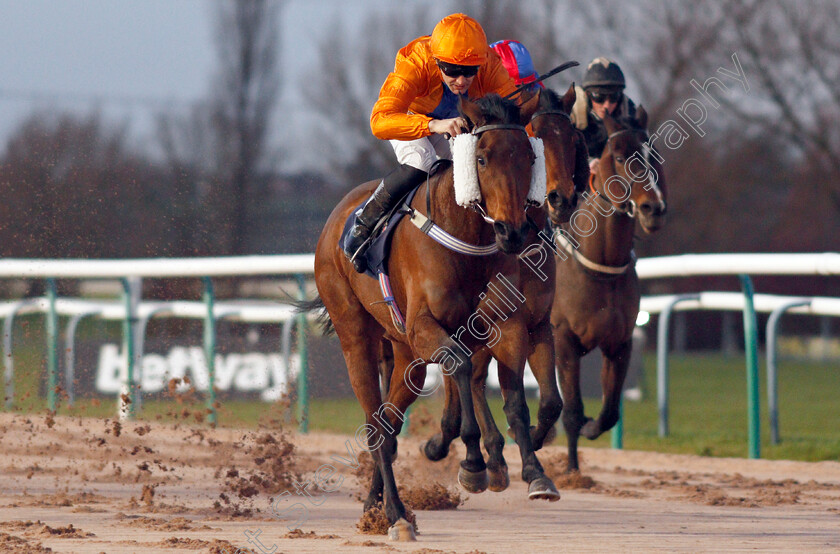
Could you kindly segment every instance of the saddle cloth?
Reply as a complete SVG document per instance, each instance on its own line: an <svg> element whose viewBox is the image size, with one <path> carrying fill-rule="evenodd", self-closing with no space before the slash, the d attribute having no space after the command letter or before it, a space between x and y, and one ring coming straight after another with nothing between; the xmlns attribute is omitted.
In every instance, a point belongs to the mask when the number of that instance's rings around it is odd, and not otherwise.
<svg viewBox="0 0 840 554"><path fill-rule="evenodd" d="M367 250L362 256L366 266L365 274L376 279L379 273L387 274L387 261L393 232L405 214L405 210L399 209L410 204L420 186L418 186L406 195L389 214L385 216L386 220L375 233ZM357 215L367 199L350 214L346 221L339 240L339 246L343 245L346 236L356 223Z"/></svg>

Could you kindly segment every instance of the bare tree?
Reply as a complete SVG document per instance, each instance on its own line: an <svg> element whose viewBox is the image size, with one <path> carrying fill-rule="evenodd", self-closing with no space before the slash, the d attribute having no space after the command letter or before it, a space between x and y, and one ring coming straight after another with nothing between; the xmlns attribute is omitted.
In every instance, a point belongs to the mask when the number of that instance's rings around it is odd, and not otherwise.
<svg viewBox="0 0 840 554"><path fill-rule="evenodd" d="M427 12L418 8L407 15L396 11L373 15L365 21L358 35L350 34L339 20L333 21L325 37L318 45L317 72L308 79L304 89L309 102L322 119L316 141L325 146L327 169L349 187L385 174L396 165L389 143L373 138L370 128L370 114L382 84L394 65L397 50L416 37L430 33L435 23Z"/></svg>
<svg viewBox="0 0 840 554"><path fill-rule="evenodd" d="M750 91L751 102L742 103L726 102L727 107L744 125L754 128L759 133L780 134L810 162L820 168L826 178L812 182L834 206L840 212L840 191L836 184L840 178L840 133L836 124L840 117L840 35L836 32L840 25L840 4L834 1L818 0L809 3L806 10L796 3L776 0L758 2L750 0L738 3L724 18L726 45L740 56L745 67L750 67L755 90Z"/></svg>
<svg viewBox="0 0 840 554"><path fill-rule="evenodd" d="M228 233L226 252L232 254L246 254L246 232L249 197L253 194L258 173L267 163L265 157L269 127L277 99L280 80L277 59L279 44L279 15L283 3L272 0L227 0L219 5L216 26L216 47L219 66L213 86L212 107L214 149L221 163L220 173L224 186L214 190L213 201L222 211L220 224Z"/></svg>
<svg viewBox="0 0 840 554"><path fill-rule="evenodd" d="M168 221L171 215L171 192L163 183L160 171L152 163L127 149L127 132L123 127L111 128L104 124L98 115L80 117L63 114L32 114L13 135L0 162L0 193L5 200L1 213L3 224L0 228L0 256L50 258L83 257L87 258L170 255L171 236Z"/></svg>
<svg viewBox="0 0 840 554"><path fill-rule="evenodd" d="M213 201L219 194L210 194L223 188L221 161L214 151L214 130L210 106L205 102L199 102L192 106L188 114L183 116L175 113L160 114L157 119L157 135L173 195L173 216L172 223L176 237L174 249L178 256L202 256L218 254L218 233L214 226L219 208Z"/></svg>

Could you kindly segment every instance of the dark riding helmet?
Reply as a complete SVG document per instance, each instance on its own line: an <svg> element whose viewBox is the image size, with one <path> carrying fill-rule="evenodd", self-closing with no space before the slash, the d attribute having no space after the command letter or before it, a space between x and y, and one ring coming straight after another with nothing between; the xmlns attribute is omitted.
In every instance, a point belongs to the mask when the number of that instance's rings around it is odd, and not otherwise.
<svg viewBox="0 0 840 554"><path fill-rule="evenodd" d="M614 62L604 57L598 57L591 61L588 66L583 80L582 85L585 90L595 87L620 87L622 90L625 86L625 78L623 73L619 66Z"/></svg>

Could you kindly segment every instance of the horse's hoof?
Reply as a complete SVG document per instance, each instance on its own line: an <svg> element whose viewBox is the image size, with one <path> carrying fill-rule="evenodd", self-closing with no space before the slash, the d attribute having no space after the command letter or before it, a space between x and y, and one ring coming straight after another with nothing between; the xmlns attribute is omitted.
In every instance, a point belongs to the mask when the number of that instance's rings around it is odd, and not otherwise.
<svg viewBox="0 0 840 554"><path fill-rule="evenodd" d="M428 460L436 462L441 460L447 457L449 451L442 452L429 450L435 448L432 444L432 439L420 444L420 451Z"/></svg>
<svg viewBox="0 0 840 554"><path fill-rule="evenodd" d="M493 469L488 467L487 471L489 478L489 482L488 489L493 492L501 492L507 489L510 484L510 480L507 466L505 465L497 469Z"/></svg>
<svg viewBox="0 0 840 554"><path fill-rule="evenodd" d="M487 472L485 469L478 472L471 472L461 467L459 469L458 478L459 484L468 492L476 494L484 492L488 488L489 482Z"/></svg>
<svg viewBox="0 0 840 554"><path fill-rule="evenodd" d="M404 542L416 541L416 536L414 528L406 519L401 518L388 529L388 540Z"/></svg>
<svg viewBox="0 0 840 554"><path fill-rule="evenodd" d="M548 477L541 477L536 479L529 484L529 491L528 498L531 500L536 500L538 499L547 500L552 502L560 500L560 495L553 483Z"/></svg>
<svg viewBox="0 0 840 554"><path fill-rule="evenodd" d="M602 433L602 431L596 421L588 417L587 420L583 426L581 427L580 434L589 440L593 440L598 438Z"/></svg>

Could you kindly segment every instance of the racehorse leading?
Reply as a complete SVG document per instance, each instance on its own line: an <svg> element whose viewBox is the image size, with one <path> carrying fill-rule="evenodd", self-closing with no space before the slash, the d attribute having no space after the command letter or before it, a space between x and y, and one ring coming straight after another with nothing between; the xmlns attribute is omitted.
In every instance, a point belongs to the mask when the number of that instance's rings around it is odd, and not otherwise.
<svg viewBox="0 0 840 554"><path fill-rule="evenodd" d="M471 362L468 354L486 345L501 365L508 396L505 409L523 455L523 476L533 490L557 490L544 474L531 445L528 412L521 380L529 342L524 312L513 307L497 313L487 303L493 299L486 293L489 281L503 279L514 287L520 283L516 255L522 248L529 229L525 214L535 154L522 124L532 113L521 112L513 103L492 95L475 101L461 100L461 112L472 123L473 152L465 164L476 174L474 211L458 205L451 166L431 176L412 201L410 217L426 217L455 239L481 249L495 246L501 251L477 257L456 253L424 235L417 226L404 223L394 230L388 267L392 297L404 315L404 325L397 325L375 279L356 272L339 247L339 237L349 214L376 188L376 180L359 186L349 193L332 212L322 232L315 253L315 278L320 298L339 337L352 386L367 419L360 431L366 439L377 466L364 507L368 511L381 497L391 528L388 534L413 533L397 491L392 465L405 412L422 390L426 363L439 363L455 381L462 400L459 433L468 451L459 471L459 480L467 490L479 490L487 484L486 466L479 447L479 432L470 395ZM379 375L380 342L384 338L392 343L394 362L385 403L381 397ZM488 340L495 330L499 334L491 347Z"/></svg>
<svg viewBox="0 0 840 554"><path fill-rule="evenodd" d="M519 263L520 291L526 300L522 309L526 312L530 346L528 362L540 385L540 399L536 427L532 427L531 438L535 449L539 449L560 416L562 405L555 376L554 346L550 323L550 313L555 292L554 259L551 250L543 245L544 238L537 233L545 231L548 216L545 208L528 210L532 225ZM547 176L547 205L555 220L567 222L575 209L578 197L588 183L589 169L583 136L573 125L569 116L575 100L575 90L573 84L562 97L548 89L543 89L522 104L534 111L529 122L533 135L543 141ZM503 456L504 438L495 424L484 394L490 354L486 349L473 354L472 397L485 448L488 453L489 490L498 492L506 489L510 482L506 463ZM447 378L444 382L446 397L440 432L424 444L423 451L427 458L434 461L442 459L447 455L451 441L458 436L460 409L458 391Z"/></svg>

